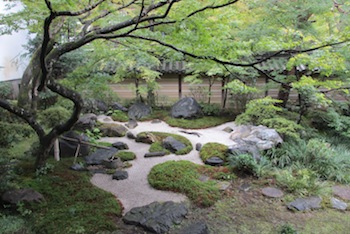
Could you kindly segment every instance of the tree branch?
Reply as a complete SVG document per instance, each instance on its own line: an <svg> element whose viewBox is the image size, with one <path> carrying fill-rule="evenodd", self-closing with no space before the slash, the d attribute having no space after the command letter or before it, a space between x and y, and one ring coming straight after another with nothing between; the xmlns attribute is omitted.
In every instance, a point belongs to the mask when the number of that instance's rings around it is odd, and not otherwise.
<svg viewBox="0 0 350 234"><path fill-rule="evenodd" d="M209 9L216 9L231 5L232 4L233 4L239 1L240 0L233 0L235 1L230 1L226 3L220 5L212 6L207 6L197 10L193 12L186 16L188 17L185 18L189 18L193 16L194 16L194 15Z"/></svg>

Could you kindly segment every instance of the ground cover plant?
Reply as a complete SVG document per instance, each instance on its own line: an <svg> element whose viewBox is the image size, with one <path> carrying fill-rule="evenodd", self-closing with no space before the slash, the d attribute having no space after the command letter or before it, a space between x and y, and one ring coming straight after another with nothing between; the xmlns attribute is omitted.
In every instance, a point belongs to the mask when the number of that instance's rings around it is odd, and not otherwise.
<svg viewBox="0 0 350 234"><path fill-rule="evenodd" d="M213 143L208 143L204 144L200 151L200 157L202 160L204 162L211 157L215 156L220 158L225 161L227 160L228 147L225 145L219 143L211 142Z"/></svg>
<svg viewBox="0 0 350 234"><path fill-rule="evenodd" d="M116 155L114 156L119 158L123 161L130 161L135 159L136 157L135 153L130 151L118 151Z"/></svg>
<svg viewBox="0 0 350 234"><path fill-rule="evenodd" d="M68 169L72 162L72 159L64 159L60 162L50 161L49 166L42 170L33 172L33 166L28 165L23 166L18 179L18 186L25 188L30 187L43 194L45 198L45 202L38 204L23 204L20 208L20 213L29 228L28 230L34 233L95 233L99 231L111 231L116 230L115 218L120 217L122 208L115 197L111 194L97 188L90 183L90 175L86 172L77 172Z"/></svg>
<svg viewBox="0 0 350 234"><path fill-rule="evenodd" d="M198 165L188 161L167 161L167 162L154 166L148 176L148 180L151 186L157 189L166 190L183 193L195 204L202 207L207 207L212 205L221 198L219 190L215 182L211 180L205 181L200 180L201 173L205 173L209 175L216 175L216 179L222 177L228 179L224 175L228 176L231 173L223 171L216 171L219 169L211 167Z"/></svg>
<svg viewBox="0 0 350 234"><path fill-rule="evenodd" d="M167 153L168 154L170 154L170 151L166 149L162 146L162 142L166 137L170 136L184 144L187 146L183 149L175 152L176 155L184 155L190 152L193 148L191 142L185 137L175 134L160 132L142 132L137 135L137 137L136 141L140 141L138 139L144 138L148 138L148 135L152 137L153 144L152 142L149 151L152 152L156 152L163 151Z"/></svg>
<svg viewBox="0 0 350 234"><path fill-rule="evenodd" d="M212 127L234 120L234 117L230 116L224 116L226 115L222 116L205 116L200 118L194 119L188 119L176 118L168 117L164 118L164 121L173 127L178 127L188 129L201 129L205 128Z"/></svg>

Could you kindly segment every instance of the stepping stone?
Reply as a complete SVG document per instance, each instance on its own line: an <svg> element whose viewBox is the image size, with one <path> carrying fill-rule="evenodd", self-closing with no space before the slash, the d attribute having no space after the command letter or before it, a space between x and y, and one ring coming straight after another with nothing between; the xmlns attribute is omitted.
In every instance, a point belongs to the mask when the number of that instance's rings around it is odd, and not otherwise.
<svg viewBox="0 0 350 234"><path fill-rule="evenodd" d="M112 179L117 180L124 180L128 178L128 172L126 171L118 170L113 174Z"/></svg>
<svg viewBox="0 0 350 234"><path fill-rule="evenodd" d="M161 157L166 155L166 152L162 151L158 152L149 152L144 155L145 158L154 157Z"/></svg>
<svg viewBox="0 0 350 234"><path fill-rule="evenodd" d="M346 200L350 201L350 187L344 186L334 186L333 189L333 193L337 196L344 200Z"/></svg>
<svg viewBox="0 0 350 234"><path fill-rule="evenodd" d="M288 209L292 210L303 211L311 210L320 209L321 207L322 198L313 196L315 197L303 198L298 198L294 201L290 203L287 205Z"/></svg>
<svg viewBox="0 0 350 234"><path fill-rule="evenodd" d="M85 166L79 163L77 163L73 165L69 168L72 170L77 171L87 171L87 167L86 169Z"/></svg>
<svg viewBox="0 0 350 234"><path fill-rule="evenodd" d="M136 207L127 212L123 218L123 221L127 224L135 225L143 227L144 229L153 233L167 233L171 227L175 224L180 224L187 214L188 210L186 206L182 203L175 203L171 201L162 203L154 202L146 206L140 207Z"/></svg>
<svg viewBox="0 0 350 234"><path fill-rule="evenodd" d="M205 175L200 175L199 180L203 182L205 182L209 180L211 178Z"/></svg>
<svg viewBox="0 0 350 234"><path fill-rule="evenodd" d="M279 189L271 187L266 187L262 189L261 190L262 194L265 196L272 198L278 198L283 196L284 195L282 191Z"/></svg>
<svg viewBox="0 0 350 234"><path fill-rule="evenodd" d="M213 166L222 166L224 164L224 160L221 159L221 158L214 156L209 158L205 161L205 164Z"/></svg>
<svg viewBox="0 0 350 234"><path fill-rule="evenodd" d="M130 129L133 129L137 127L138 125L137 121L135 120L131 120L133 119L129 120L127 124L124 125Z"/></svg>
<svg viewBox="0 0 350 234"><path fill-rule="evenodd" d="M247 183L242 183L244 184L240 185L239 190L246 192L251 188L251 185Z"/></svg>
<svg viewBox="0 0 350 234"><path fill-rule="evenodd" d="M336 198L332 197L331 200L332 207L335 209L344 211L346 210L348 206L347 203L344 202Z"/></svg>
<svg viewBox="0 0 350 234"><path fill-rule="evenodd" d="M221 191L226 191L231 185L231 183L227 181L217 181L217 185L216 185L219 189Z"/></svg>

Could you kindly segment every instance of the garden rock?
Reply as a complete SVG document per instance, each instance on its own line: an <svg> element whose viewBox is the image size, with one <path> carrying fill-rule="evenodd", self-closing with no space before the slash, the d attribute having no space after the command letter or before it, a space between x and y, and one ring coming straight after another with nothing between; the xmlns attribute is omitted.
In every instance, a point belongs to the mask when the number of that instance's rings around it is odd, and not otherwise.
<svg viewBox="0 0 350 234"><path fill-rule="evenodd" d="M138 125L137 121L133 119L129 120L127 124L124 125L130 129L133 129L137 127Z"/></svg>
<svg viewBox="0 0 350 234"><path fill-rule="evenodd" d="M230 127L227 127L222 130L225 132L230 133L234 130Z"/></svg>
<svg viewBox="0 0 350 234"><path fill-rule="evenodd" d="M187 226L178 233L180 234L209 234L209 230L206 223L203 221L195 223L194 223Z"/></svg>
<svg viewBox="0 0 350 234"><path fill-rule="evenodd" d="M188 212L187 208L184 204L180 203L175 203L171 201L162 203L154 202L146 206L133 208L123 216L123 220L126 224L130 224L140 226L149 231L153 233L164 233L168 232L171 227L175 224L180 224L183 219Z"/></svg>
<svg viewBox="0 0 350 234"><path fill-rule="evenodd" d="M332 197L331 200L331 204L334 209L345 211L346 210L348 206L347 203L344 202L336 198Z"/></svg>
<svg viewBox="0 0 350 234"><path fill-rule="evenodd" d="M113 174L112 179L115 180L124 180L128 178L128 172L126 171L120 170L118 170Z"/></svg>
<svg viewBox="0 0 350 234"><path fill-rule="evenodd" d="M129 131L126 133L127 138L130 139L136 139L136 136L134 135L135 134Z"/></svg>
<svg viewBox="0 0 350 234"><path fill-rule="evenodd" d="M226 191L231 185L232 184L228 181L217 181L217 185L216 183L217 188L221 191Z"/></svg>
<svg viewBox="0 0 350 234"><path fill-rule="evenodd" d="M188 119L197 118L202 116L202 111L201 107L195 99L191 97L186 97L181 99L172 106L171 111L171 116L174 118L183 118Z"/></svg>
<svg viewBox="0 0 350 234"><path fill-rule="evenodd" d="M224 160L223 160L220 158L216 156L215 156L208 158L205 162L205 164L213 166L222 166L224 164Z"/></svg>
<svg viewBox="0 0 350 234"><path fill-rule="evenodd" d="M17 205L18 203L25 202L27 203L36 202L40 203L44 201L45 200L43 195L40 193L30 188L23 188L25 189L20 189L7 191L1 196L2 202L6 204Z"/></svg>
<svg viewBox="0 0 350 234"><path fill-rule="evenodd" d="M77 142L64 139L61 138L59 139L60 157L74 157L76 153L79 143ZM81 135L73 131L71 131L66 133L62 136L75 140L88 142L89 138L83 134ZM80 144L80 148L78 154L78 156L84 156L88 155L90 151L90 147L88 145L84 144ZM53 154L53 147L49 153Z"/></svg>
<svg viewBox="0 0 350 234"><path fill-rule="evenodd" d="M183 143L170 136L167 136L163 141L163 147L173 153L178 152L176 151L180 151L185 148L186 148L186 145Z"/></svg>
<svg viewBox="0 0 350 234"><path fill-rule="evenodd" d="M109 108L108 107L108 106L104 101L100 100L95 100L97 110L101 112L107 112Z"/></svg>
<svg viewBox="0 0 350 234"><path fill-rule="evenodd" d="M116 158L114 159L106 159L102 161L102 166L103 164L106 168L111 169L123 168L124 164L121 160L120 158Z"/></svg>
<svg viewBox="0 0 350 234"><path fill-rule="evenodd" d="M96 151L89 155L84 158L85 160L87 165L102 165L105 160L108 160L114 156L118 151L118 149L114 148L111 148L107 149L97 149Z"/></svg>
<svg viewBox="0 0 350 234"><path fill-rule="evenodd" d="M113 110L119 110L125 112L129 111L128 110L128 109L119 103L117 102L113 102L115 103L112 103L110 107L112 111Z"/></svg>
<svg viewBox="0 0 350 234"><path fill-rule="evenodd" d="M155 119L150 122L153 124L157 124L163 122L159 119Z"/></svg>
<svg viewBox="0 0 350 234"><path fill-rule="evenodd" d="M97 119L97 116L95 114L91 113L83 115L82 115L76 123L75 122L74 129L76 130L83 131L87 130L91 130L95 127Z"/></svg>
<svg viewBox="0 0 350 234"><path fill-rule="evenodd" d="M322 198L313 196L315 197L303 198L298 198L292 202L287 205L288 209L292 210L303 211L311 210L320 209L321 207Z"/></svg>
<svg viewBox="0 0 350 234"><path fill-rule="evenodd" d="M145 158L154 157L161 157L166 155L166 152L162 151L158 151L160 152L149 152L144 155Z"/></svg>
<svg viewBox="0 0 350 234"><path fill-rule="evenodd" d="M85 166L79 163L75 163L77 164L73 164L70 168L71 170L78 171L87 171L87 168L83 167Z"/></svg>
<svg viewBox="0 0 350 234"><path fill-rule="evenodd" d="M283 196L284 195L282 191L279 189L271 187L266 187L261 190L261 191L263 195L271 198L278 198Z"/></svg>
<svg viewBox="0 0 350 234"><path fill-rule="evenodd" d="M130 119L137 120L150 115L152 111L151 107L143 103L139 102L138 102L134 104L129 108L128 115Z"/></svg>
<svg viewBox="0 0 350 234"><path fill-rule="evenodd" d="M334 186L333 189L333 193L337 196L344 200L350 201L350 187L346 186Z"/></svg>
<svg viewBox="0 0 350 234"><path fill-rule="evenodd" d="M259 150L265 150L270 149L283 142L282 138L279 135L275 129L271 129L261 125L257 126L243 125L239 126L237 126L232 133L230 137L230 139L236 142L238 142L243 141L249 145L255 145L258 149Z"/></svg>
<svg viewBox="0 0 350 234"><path fill-rule="evenodd" d="M100 128L102 135L102 136L107 137L122 137L126 135L127 129L123 125L112 123L105 123L107 124L103 124Z"/></svg>
<svg viewBox="0 0 350 234"><path fill-rule="evenodd" d="M128 150L129 148L129 147L126 143L122 142L116 142L112 144L113 147L118 149L119 150Z"/></svg>
<svg viewBox="0 0 350 234"><path fill-rule="evenodd" d="M136 142L140 142L148 144L150 144L154 143L158 141L157 137L153 134L149 132L143 132L145 133L138 134L135 140Z"/></svg>
<svg viewBox="0 0 350 234"><path fill-rule="evenodd" d="M200 151L202 147L202 144L201 143L197 143L195 146L196 151Z"/></svg>
<svg viewBox="0 0 350 234"><path fill-rule="evenodd" d="M260 159L261 156L258 149L256 145L252 144L248 144L248 143L240 139L237 139L235 143L237 144L233 145L232 145L228 147L228 153L232 154L236 156L243 154L248 154L252 155L254 159Z"/></svg>

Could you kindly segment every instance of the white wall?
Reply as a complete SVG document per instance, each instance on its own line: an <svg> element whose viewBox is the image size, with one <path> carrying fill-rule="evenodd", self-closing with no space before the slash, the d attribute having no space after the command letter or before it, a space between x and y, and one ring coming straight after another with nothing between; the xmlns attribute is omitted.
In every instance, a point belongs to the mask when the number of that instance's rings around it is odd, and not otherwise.
<svg viewBox="0 0 350 234"><path fill-rule="evenodd" d="M6 35L0 36L0 81L16 79L21 78L24 70L28 63L28 58L23 58L19 56L24 53L25 53L25 49L21 46L27 43L28 31L20 31L11 35ZM0 0L0 13L8 13L8 11L5 11L5 6L6 3L2 0ZM19 8L21 6L17 6L14 10Z"/></svg>

